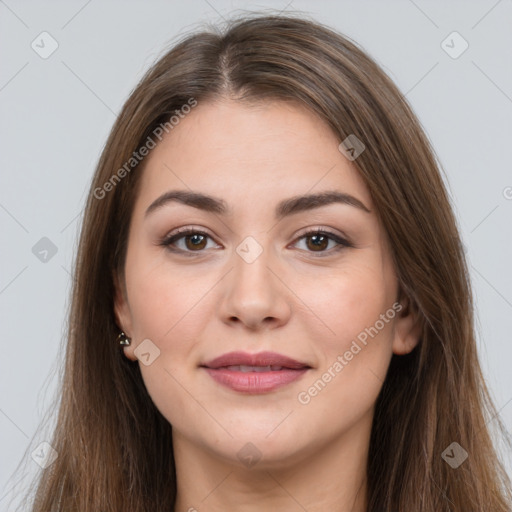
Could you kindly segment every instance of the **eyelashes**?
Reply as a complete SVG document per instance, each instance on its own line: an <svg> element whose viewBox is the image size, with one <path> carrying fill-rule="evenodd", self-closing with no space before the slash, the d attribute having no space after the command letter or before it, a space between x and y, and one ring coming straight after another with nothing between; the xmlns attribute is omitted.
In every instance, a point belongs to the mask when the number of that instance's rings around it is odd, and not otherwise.
<svg viewBox="0 0 512 512"><path fill-rule="evenodd" d="M203 252L208 248L207 243L208 239L214 240L209 234L199 229L189 228L182 228L171 233L157 244L166 247L169 251L187 256L194 256ZM315 257L329 256L345 248L354 247L348 240L324 228L316 228L316 229L308 231L299 236L293 243L294 247L299 241L306 240L306 249L299 249L311 254ZM185 248L181 248L177 247L177 243L184 241ZM336 244L334 247L328 248L331 241ZM310 246L314 249L309 250Z"/></svg>
<svg viewBox="0 0 512 512"><path fill-rule="evenodd" d="M197 250L189 251L175 247L176 242L185 239L190 239L194 238L197 243L192 243L196 248L203 249L202 242L208 238L212 239L209 234L203 231L197 229L189 228L183 228L165 237L159 245L166 246L170 250L177 253L181 252L185 253L190 252L204 252L201 250Z"/></svg>

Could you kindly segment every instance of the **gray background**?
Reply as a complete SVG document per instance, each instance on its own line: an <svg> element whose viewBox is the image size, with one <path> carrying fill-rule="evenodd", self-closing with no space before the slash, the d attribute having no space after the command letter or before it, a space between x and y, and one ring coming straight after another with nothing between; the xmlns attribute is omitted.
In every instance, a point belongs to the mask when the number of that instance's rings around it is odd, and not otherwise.
<svg viewBox="0 0 512 512"><path fill-rule="evenodd" d="M37 429L56 391L70 287L70 273L83 204L93 170L116 114L145 70L179 36L207 21L214 22L241 10L303 11L354 39L378 61L406 95L422 123L447 174L447 183L457 215L470 264L478 316L477 331L483 370L500 415L510 432L512 428L511 324L512 314L512 245L511 240L512 188L511 159L512 131L511 0L490 0L457 2L408 0L383 2L323 1L230 2L223 0L190 0L186 2L67 1L39 2L0 0L0 138L2 150L0 200L0 221L2 237L0 276L1 351L0 364L0 510L6 510L9 500L20 493L26 480L15 486L25 473L30 477L43 470L31 459L31 453L49 434ZM470 46L457 58L451 57L441 43L456 30ZM58 42L58 49L45 60L31 48L32 41L48 50L51 42L38 36L45 30ZM464 47L457 37L447 39L453 55ZM48 242L39 242L44 236L50 240L58 252L40 253ZM510 471L510 454L503 454ZM19 462L23 468L12 476Z"/></svg>

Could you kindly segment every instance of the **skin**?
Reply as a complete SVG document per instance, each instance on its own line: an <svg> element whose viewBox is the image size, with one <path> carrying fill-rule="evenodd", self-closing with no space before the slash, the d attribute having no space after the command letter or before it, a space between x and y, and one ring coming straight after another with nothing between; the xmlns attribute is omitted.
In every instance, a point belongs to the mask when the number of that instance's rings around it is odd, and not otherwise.
<svg viewBox="0 0 512 512"><path fill-rule="evenodd" d="M299 402L297 394L308 390L347 351L360 332L373 325L398 299L398 285L386 237L368 190L353 164L337 149L340 141L321 120L300 105L274 101L252 106L228 99L197 105L147 157L131 221L124 279L117 287L115 310L119 326L133 341L124 350L126 357L137 361L136 348L146 338L161 352L148 366L138 361L147 390L159 411L172 424L178 488L176 511L336 510L358 512L366 509L365 471L374 406L392 355L409 353L418 342L417 324L406 305L355 355L307 404ZM217 383L198 365L235 349L255 353L269 349L312 366L299 380L271 392L253 395L236 392ZM275 220L274 207L284 198L330 190L345 192L359 199L371 213L346 204L335 203ZM233 212L227 216L171 201L145 217L146 208L163 193L175 189L199 192L223 199ZM210 235L198 248L185 236L173 243L179 254L159 243L179 227L193 227ZM353 247L341 247L330 238L318 249L304 233L318 227L348 239ZM250 264L235 250L248 235L258 242L263 252ZM250 468L236 455L248 442L256 447L261 458Z"/></svg>

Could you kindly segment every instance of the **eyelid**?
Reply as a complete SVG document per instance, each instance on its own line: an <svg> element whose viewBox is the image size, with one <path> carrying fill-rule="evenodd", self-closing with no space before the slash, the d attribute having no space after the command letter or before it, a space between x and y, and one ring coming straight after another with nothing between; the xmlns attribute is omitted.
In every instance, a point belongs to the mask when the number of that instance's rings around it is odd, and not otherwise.
<svg viewBox="0 0 512 512"><path fill-rule="evenodd" d="M306 228L297 235L295 239L296 240L305 236L308 235L310 236L316 234L325 234L330 236L335 239L339 239L345 243L349 244L349 238L342 232L337 232L333 231L333 229L326 226L320 226L311 228Z"/></svg>
<svg viewBox="0 0 512 512"><path fill-rule="evenodd" d="M296 245L301 239L317 235L325 235L337 244L335 247L325 251L301 251L312 255L315 257L327 257L337 253L341 250L348 248L353 248L356 246L351 243L346 235L336 233L329 228L322 226L312 228L305 228L305 231L297 235L291 245Z"/></svg>
<svg viewBox="0 0 512 512"><path fill-rule="evenodd" d="M213 235L212 235L204 228L192 225L190 226L179 227L165 235L164 240L167 240L177 235L182 234L201 234L206 235L213 239L214 239Z"/></svg>
<svg viewBox="0 0 512 512"><path fill-rule="evenodd" d="M165 235L158 245L164 246L169 250L175 253L190 255L198 254L205 251L186 251L176 248L172 247L172 242L174 242L189 235L195 234L199 234L208 237L216 243L215 238L208 231L203 228L199 228L194 226L184 226L176 229Z"/></svg>

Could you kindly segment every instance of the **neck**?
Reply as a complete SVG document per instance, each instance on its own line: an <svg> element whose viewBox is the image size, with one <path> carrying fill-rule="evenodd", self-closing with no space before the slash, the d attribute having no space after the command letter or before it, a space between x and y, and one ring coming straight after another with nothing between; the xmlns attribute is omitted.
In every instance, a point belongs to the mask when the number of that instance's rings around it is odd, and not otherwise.
<svg viewBox="0 0 512 512"><path fill-rule="evenodd" d="M321 447L312 448L307 454L297 457L289 464L280 460L279 464L265 463L263 459L250 469L241 468L239 464L219 457L199 447L177 433L173 433L174 452L177 478L177 498L174 512L233 510L240 512L249 512L265 510L279 510L283 512L305 510L312 512L331 510L346 512L366 512L366 470L371 422L364 426L357 424L357 431L345 433L344 437Z"/></svg>

